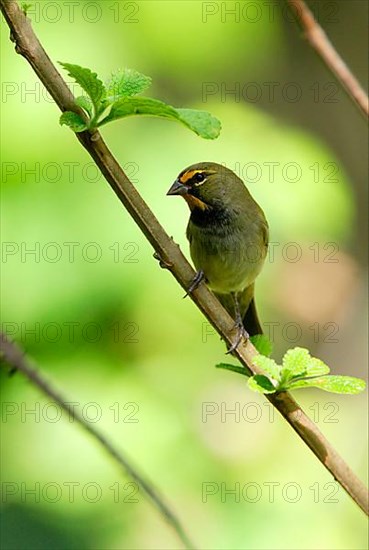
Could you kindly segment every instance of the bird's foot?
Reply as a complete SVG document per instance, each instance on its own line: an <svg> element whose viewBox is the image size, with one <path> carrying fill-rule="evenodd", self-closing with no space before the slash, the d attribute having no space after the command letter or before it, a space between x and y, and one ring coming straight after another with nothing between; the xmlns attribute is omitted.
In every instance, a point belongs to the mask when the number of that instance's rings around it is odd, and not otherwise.
<svg viewBox="0 0 369 550"><path fill-rule="evenodd" d="M167 262L161 258L161 257L158 252L154 252L153 257L157 260L159 261L159 266L164 269L169 269L174 265L171 263Z"/></svg>
<svg viewBox="0 0 369 550"><path fill-rule="evenodd" d="M242 318L240 318L236 320L235 325L235 329L237 329L236 339L226 353L227 354L231 354L236 349L243 339L246 341L250 340L249 339L249 335L244 326L242 320Z"/></svg>
<svg viewBox="0 0 369 550"><path fill-rule="evenodd" d="M185 298L193 292L200 284L204 279L205 281L205 276L203 270L199 270L195 275L184 297Z"/></svg>

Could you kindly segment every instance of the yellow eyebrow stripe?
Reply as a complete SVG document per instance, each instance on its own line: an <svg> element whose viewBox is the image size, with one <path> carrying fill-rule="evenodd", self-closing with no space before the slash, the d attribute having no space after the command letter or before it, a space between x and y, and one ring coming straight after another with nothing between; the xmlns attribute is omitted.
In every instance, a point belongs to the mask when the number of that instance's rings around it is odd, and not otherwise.
<svg viewBox="0 0 369 550"><path fill-rule="evenodd" d="M190 180L196 173L204 173L204 170L194 169L196 170L191 170L187 172L184 173L180 178L180 182L184 184Z"/></svg>

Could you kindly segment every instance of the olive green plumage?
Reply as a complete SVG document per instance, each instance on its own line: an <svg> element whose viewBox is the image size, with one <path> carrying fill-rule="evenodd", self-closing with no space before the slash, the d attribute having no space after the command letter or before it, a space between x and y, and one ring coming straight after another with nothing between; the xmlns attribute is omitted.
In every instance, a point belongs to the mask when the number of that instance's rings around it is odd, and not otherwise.
<svg viewBox="0 0 369 550"><path fill-rule="evenodd" d="M190 253L197 270L204 273L207 283L233 317L237 315L235 300L237 300L244 326L250 335L262 332L257 316L253 297L254 293L254 282L261 270L267 253L268 239L268 225L262 210L252 197L241 179L227 167L211 162L203 162L190 166L182 171L168 193L183 195L191 210L191 214L187 229L187 235L190 245Z"/></svg>

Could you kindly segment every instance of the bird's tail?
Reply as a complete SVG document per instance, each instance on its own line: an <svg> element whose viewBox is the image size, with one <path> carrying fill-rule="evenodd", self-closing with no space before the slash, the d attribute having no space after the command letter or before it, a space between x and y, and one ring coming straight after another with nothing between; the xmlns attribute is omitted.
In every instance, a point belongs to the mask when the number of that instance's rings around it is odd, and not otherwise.
<svg viewBox="0 0 369 550"><path fill-rule="evenodd" d="M252 297L247 310L243 318L243 324L246 330L251 337L257 334L262 334L263 332L256 308L255 301L254 297Z"/></svg>
<svg viewBox="0 0 369 550"><path fill-rule="evenodd" d="M238 295L239 307L243 322L244 327L250 336L263 333L256 309L254 295L254 284L251 284ZM235 309L234 300L231 294L220 294L216 293L216 295L222 304L234 319L235 317Z"/></svg>

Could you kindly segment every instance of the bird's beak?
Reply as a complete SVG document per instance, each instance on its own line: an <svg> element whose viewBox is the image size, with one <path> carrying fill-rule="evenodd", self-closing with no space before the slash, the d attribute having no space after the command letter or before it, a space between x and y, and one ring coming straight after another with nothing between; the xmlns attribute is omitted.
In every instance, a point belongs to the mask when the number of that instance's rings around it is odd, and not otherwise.
<svg viewBox="0 0 369 550"><path fill-rule="evenodd" d="M182 183L177 179L170 188L167 193L167 195L184 195L188 193L188 187Z"/></svg>

